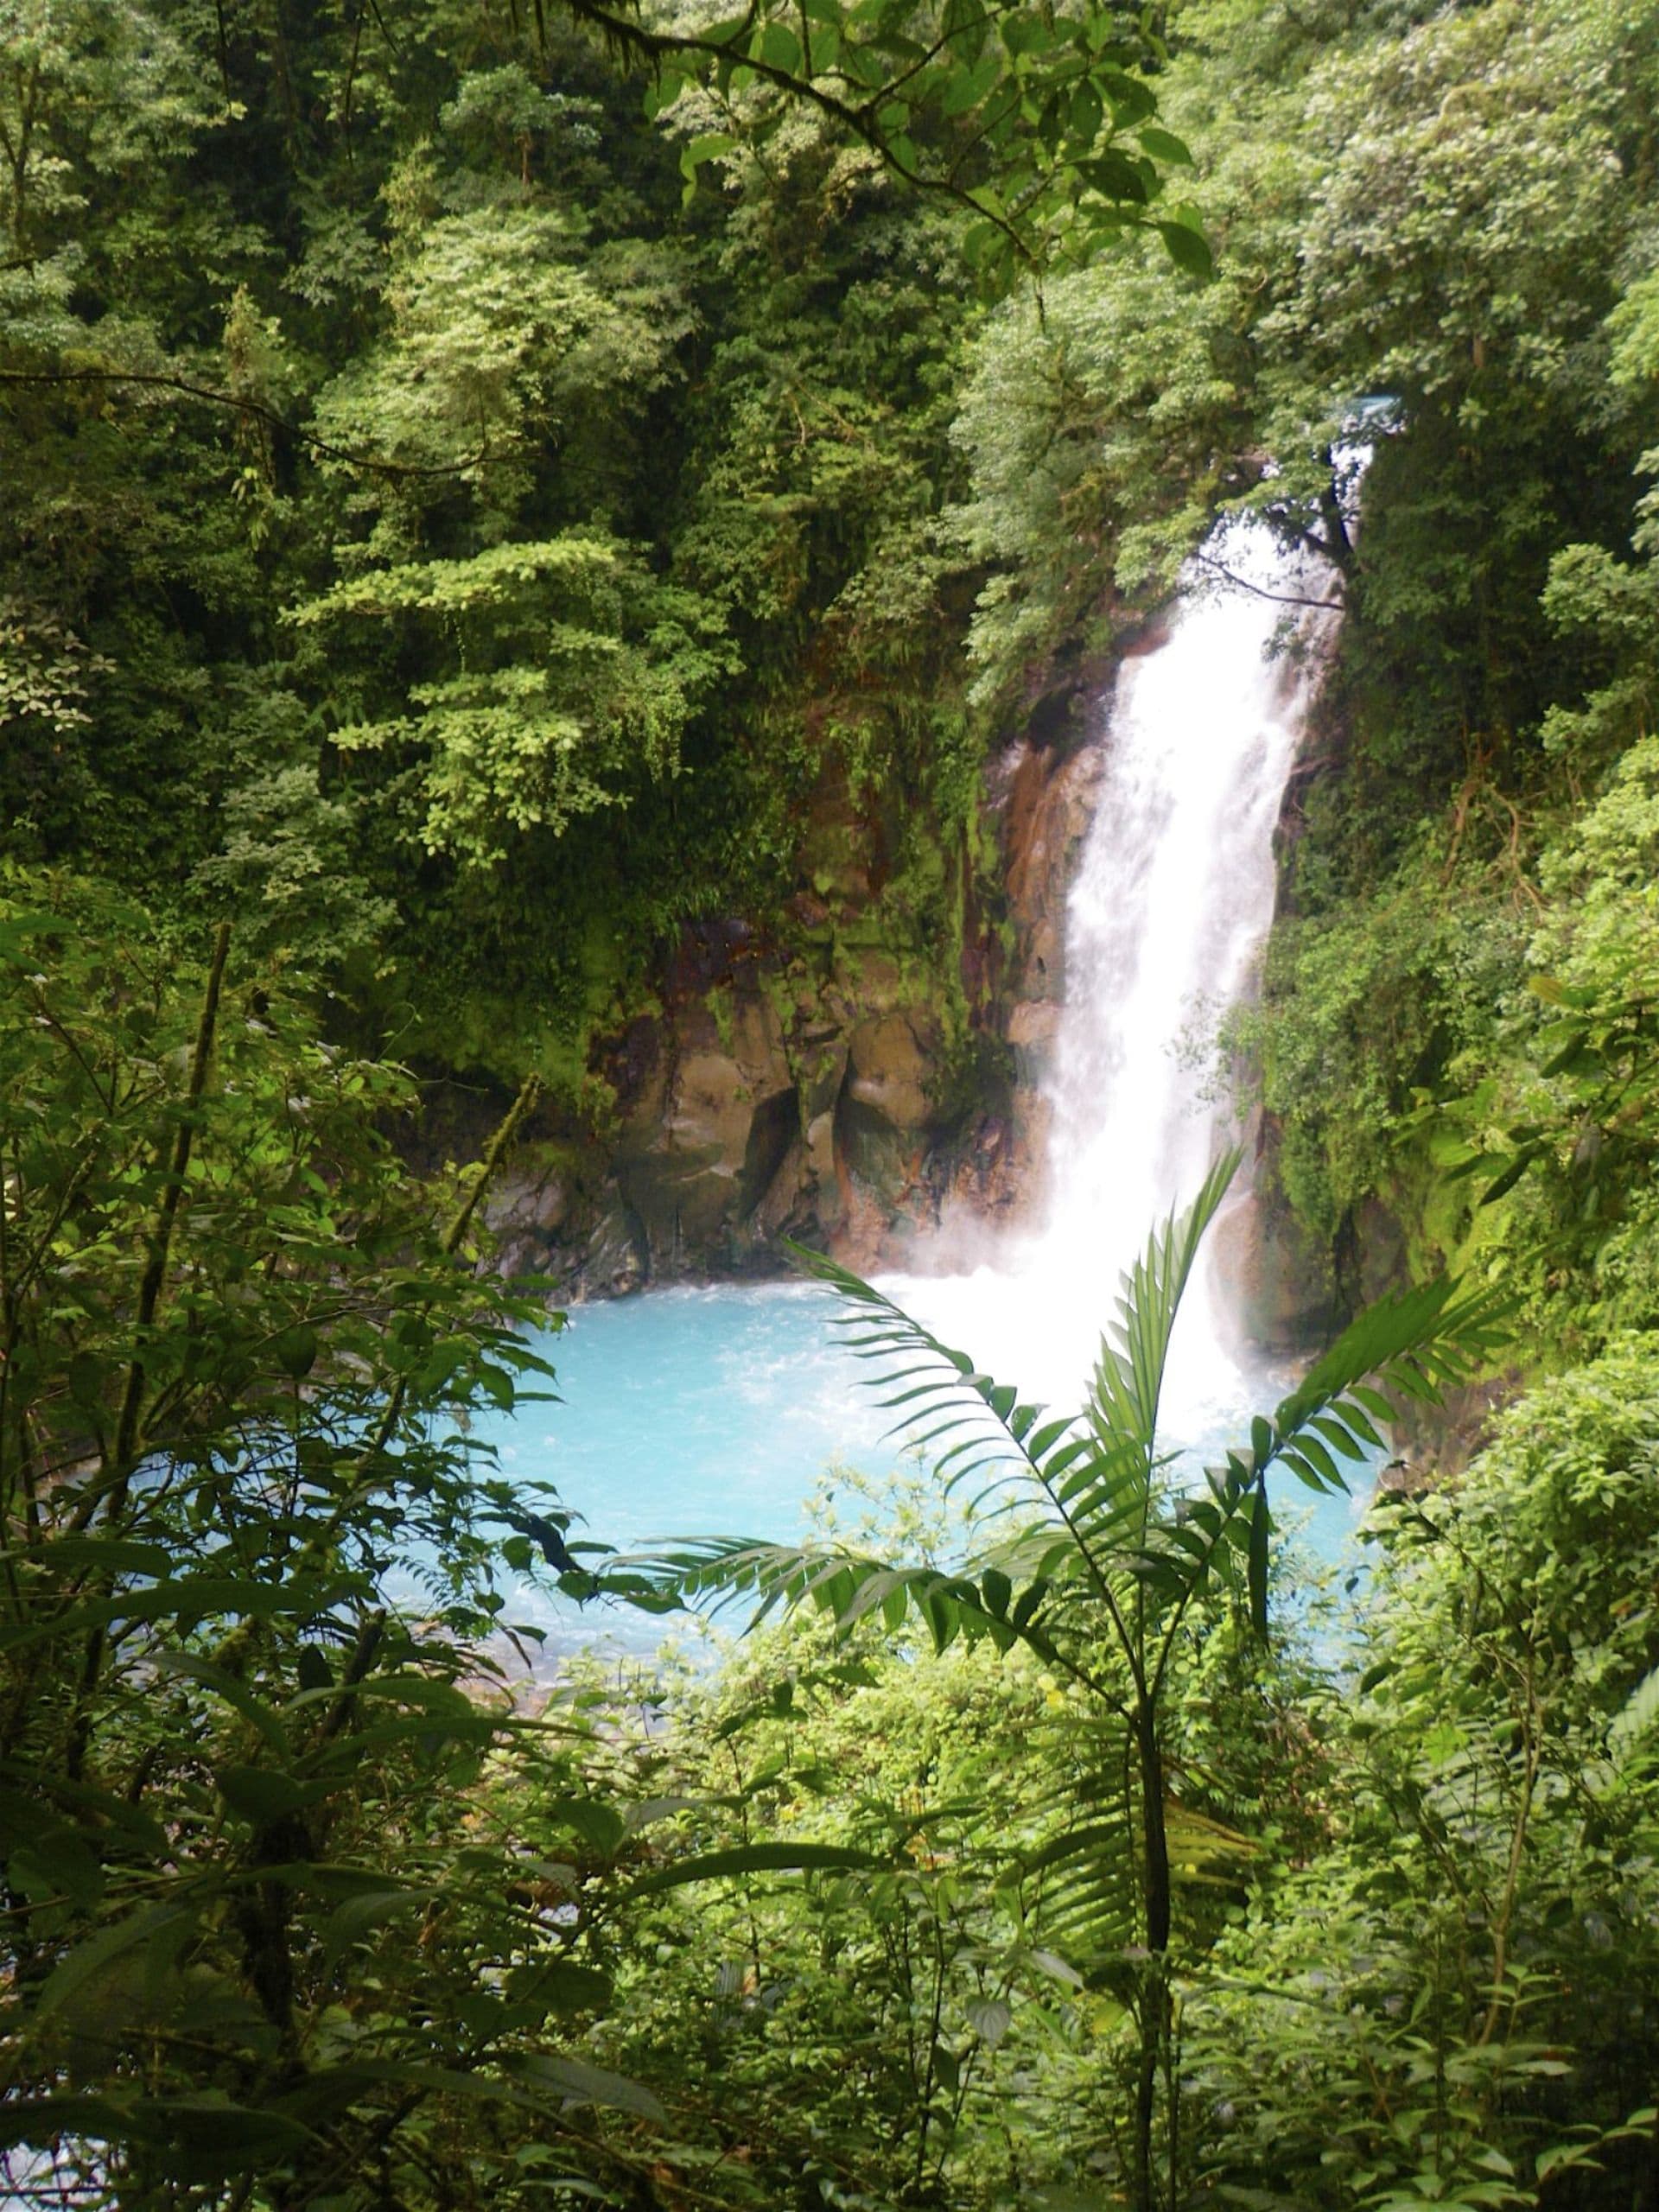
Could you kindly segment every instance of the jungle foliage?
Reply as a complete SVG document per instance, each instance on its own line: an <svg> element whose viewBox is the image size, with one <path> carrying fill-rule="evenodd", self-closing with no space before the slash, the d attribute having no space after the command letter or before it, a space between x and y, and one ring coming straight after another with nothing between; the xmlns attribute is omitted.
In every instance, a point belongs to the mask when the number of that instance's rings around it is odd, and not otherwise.
<svg viewBox="0 0 1659 2212"><path fill-rule="evenodd" d="M656 6L0 0L0 2146L7 2201L149 2212L455 2212L538 2206L1065 2212L1117 2203L1392 2212L1432 2204L1611 2212L1659 2206L1659 5L1643 0L1170 0L1164 7ZM1225 1039L1231 1075L1265 1109L1259 1179L1340 1273L1391 1216L1419 1287L1372 1306L1196 1491L1160 1441L1160 1350L1224 1173L1151 1239L1076 1422L1058 1421L827 1264L863 1349L903 1365L925 1455L913 1491L789 1554L746 1542L626 1563L496 1469L473 1422L550 1389L539 1291L493 1274L485 1202L537 1078L579 1088L593 1036L648 998L686 925L737 918L772 944L816 926L800 881L816 817L841 807L878 852L869 927L957 992L968 912L995 922L982 766L1058 661L1116 644L1230 506L1321 556L1344 617L1282 842L1284 893L1261 998ZM1299 1560L1283 1475L1325 1489L1373 1453L1389 1414L1503 1367L1514 1395L1455 1478L1380 1495L1346 1587ZM537 1580L602 1615L734 1593L771 1608L741 1644L622 1670L589 1656L527 1694L515 1593ZM525 1085L482 1160L416 1177L391 1141L420 1106L410 1059Z"/></svg>
<svg viewBox="0 0 1659 2212"><path fill-rule="evenodd" d="M480 1268L480 1205L513 1127L444 1191L416 1187L375 1127L403 1077L344 1057L219 938L200 974L154 967L134 922L86 901L74 916L13 909L6 921L3 1554L4 2170L15 2201L128 2208L469 2207L543 2202L1158 2207L1247 2197L1342 2206L1639 2202L1652 2181L1656 1886L1656 1402L1646 1344L1630 1340L1515 1407L1458 1487L1375 1508L1376 1582L1355 1613L1291 1597L1271 1470L1332 1488L1403 1398L1431 1402L1502 1349L1503 1300L1440 1282L1365 1314L1195 1494L1172 1468L1158 1428L1163 1364L1179 1298L1231 1162L1130 1271L1081 1417L1054 1421L828 1262L820 1268L938 1466L872 1530L834 1529L804 1553L727 1545L663 1561L621 1561L493 1470L467 1417L540 1389L547 1371L518 1325L539 1308ZM589 1605L754 1591L817 1618L760 1630L719 1667L572 1665L533 1701L508 1691L534 1631L512 1626L512 1597L536 1573Z"/></svg>

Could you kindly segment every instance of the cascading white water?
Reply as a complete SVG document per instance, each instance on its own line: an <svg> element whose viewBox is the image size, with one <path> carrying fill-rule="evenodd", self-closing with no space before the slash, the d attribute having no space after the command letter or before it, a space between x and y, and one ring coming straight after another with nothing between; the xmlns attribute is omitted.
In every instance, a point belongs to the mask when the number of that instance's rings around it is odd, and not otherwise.
<svg viewBox="0 0 1659 2212"><path fill-rule="evenodd" d="M1126 1266L1158 1218L1193 1193L1227 1135L1186 1044L1245 993L1272 914L1274 880L1272 838L1308 699L1308 654L1272 656L1274 636L1298 609L1305 645L1333 617L1306 607L1324 600L1327 580L1313 563L1286 553L1264 524L1243 519L1220 527L1190 573L1164 643L1125 664L1105 721L1109 759L1069 902L1064 1011L1046 1089L1051 1116L1044 1224L965 1279L906 1279L900 1294L935 1327L1029 1391L1061 1405L1075 1402ZM1213 1287L1201 1280L1190 1292L1172 1363L1169 1400L1176 1432L1194 1435L1238 1393L1239 1377L1218 1337Z"/></svg>

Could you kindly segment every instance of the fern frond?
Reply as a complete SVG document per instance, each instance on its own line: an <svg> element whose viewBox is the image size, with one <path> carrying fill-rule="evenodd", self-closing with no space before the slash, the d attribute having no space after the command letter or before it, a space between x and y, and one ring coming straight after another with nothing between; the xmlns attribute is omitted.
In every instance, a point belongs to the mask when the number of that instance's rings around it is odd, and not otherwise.
<svg viewBox="0 0 1659 2212"><path fill-rule="evenodd" d="M1230 1452L1197 1494L1160 1497L1157 1425L1174 1324L1202 1240L1233 1182L1240 1156L1232 1151L1217 1161L1191 1205L1161 1223L1122 1280L1116 1320L1105 1332L1084 1413L1055 1419L938 1338L875 1287L823 1255L791 1246L802 1268L835 1293L844 1310L835 1323L896 1416L891 1435L939 1451L935 1465L948 1489L978 1476L1005 1513L1022 1502L1035 1517L1008 1529L962 1572L893 1564L842 1551L713 1541L662 1555L647 1567L680 1599L754 1597L759 1620L778 1607L811 1605L831 1612L843 1630L876 1612L893 1630L914 1611L940 1649L957 1637L988 1637L1003 1649L1017 1639L1086 1680L1076 1655L1058 1654L1047 1630L1052 1612L1086 1592L1100 1604L1141 1689L1156 1694L1185 1607L1214 1580L1244 1586L1257 1631L1265 1635L1271 1518L1266 1477L1280 1463L1315 1490L1346 1488L1342 1465L1360 1465L1382 1445L1377 1423L1394 1419L1393 1395L1432 1402L1480 1370L1502 1342L1504 1301L1446 1280L1385 1300L1360 1316L1269 1416L1251 1422L1249 1445ZM1146 1660L1123 1608L1136 1585L1159 1624L1156 1653Z"/></svg>
<svg viewBox="0 0 1659 2212"><path fill-rule="evenodd" d="M1236 1147L1218 1158L1190 1205L1154 1230L1144 1251L1122 1275L1116 1319L1103 1338L1090 1395L1090 1412L1097 1434L1109 1448L1131 1442L1150 1460L1154 1451L1161 1395L1176 1317L1204 1236L1234 1180L1242 1155Z"/></svg>
<svg viewBox="0 0 1659 2212"><path fill-rule="evenodd" d="M1268 1550L1273 1525L1266 1478L1274 1465L1284 1465L1306 1486L1319 1491L1346 1491L1348 1484L1340 1462L1363 1466L1383 1445L1376 1423L1395 1420L1395 1396L1433 1404L1487 1366L1505 1341L1511 1300L1491 1289L1466 1289L1454 1278L1443 1279L1379 1300L1358 1317L1269 1416L1257 1416L1250 1425L1250 1446L1230 1451L1224 1466L1208 1471L1208 1493L1175 1502L1161 1526L1152 1531L1136 1570L1147 1587L1176 1613L1211 1580L1243 1568L1251 1617L1259 1635L1266 1635Z"/></svg>
<svg viewBox="0 0 1659 2212"><path fill-rule="evenodd" d="M888 1630L896 1632L912 1611L922 1621L938 1651L957 1641L988 1638L1002 1650L1021 1639L1033 1643L1027 1624L1043 1592L1016 1589L1011 1578L991 1564L977 1563L972 1573L954 1573L927 1565L899 1565L836 1547L791 1547L719 1538L701 1540L623 1562L686 1602L712 1598L715 1609L745 1597L756 1600L751 1626L778 1609L812 1608L830 1614L844 1632L876 1613Z"/></svg>

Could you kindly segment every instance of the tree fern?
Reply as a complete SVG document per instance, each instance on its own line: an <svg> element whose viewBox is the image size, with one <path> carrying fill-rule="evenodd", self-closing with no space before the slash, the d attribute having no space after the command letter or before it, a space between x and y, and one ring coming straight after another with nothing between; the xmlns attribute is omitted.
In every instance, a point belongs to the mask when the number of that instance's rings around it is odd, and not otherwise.
<svg viewBox="0 0 1659 2212"><path fill-rule="evenodd" d="M847 1630L875 1615L894 1633L914 1616L941 1650L959 1636L1027 1649L1087 1693L1093 1757L1075 1770L1046 1840L1009 1872L1033 1922L1052 1946L1082 1960L1143 1958L1133 1993L1141 2037L1135 2108L1136 2203L1145 2212L1154 2203L1153 2126L1158 2082L1166 2079L1172 2019L1166 1957L1172 1939L1175 1865L1201 1879L1232 1877L1252 1849L1248 1839L1194 1812L1170 1791L1163 1703L1168 1670L1190 1605L1216 1586L1240 1595L1256 1634L1267 1637L1271 1511L1268 1477L1278 1466L1317 1492L1346 1488L1345 1472L1377 1451L1397 1397L1432 1402L1489 1363L1502 1338L1503 1306L1491 1294L1443 1281L1385 1299L1360 1316L1277 1406L1191 1491L1171 1482L1159 1427L1173 1332L1202 1242L1237 1172L1236 1152L1218 1160L1190 1206L1161 1222L1124 1276L1082 1408L1057 1419L935 1336L880 1291L825 1256L797 1249L797 1259L840 1300L836 1326L894 1414L893 1437L930 1453L947 1489L976 1482L989 1533L958 1569L899 1563L838 1548L792 1548L720 1539L676 1548L647 1565L682 1598L755 1599L757 1618L779 1607L816 1606Z"/></svg>

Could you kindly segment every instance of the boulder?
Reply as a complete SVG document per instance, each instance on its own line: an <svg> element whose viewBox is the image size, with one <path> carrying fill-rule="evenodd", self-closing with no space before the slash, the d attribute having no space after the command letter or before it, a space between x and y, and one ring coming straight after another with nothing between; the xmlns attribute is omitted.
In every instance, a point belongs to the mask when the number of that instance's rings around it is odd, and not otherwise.
<svg viewBox="0 0 1659 2212"><path fill-rule="evenodd" d="M556 1156L527 1144L499 1171L486 1199L486 1220L499 1239L494 1265L506 1276L540 1274L557 1271L563 1263L563 1244L573 1212L571 1185Z"/></svg>

